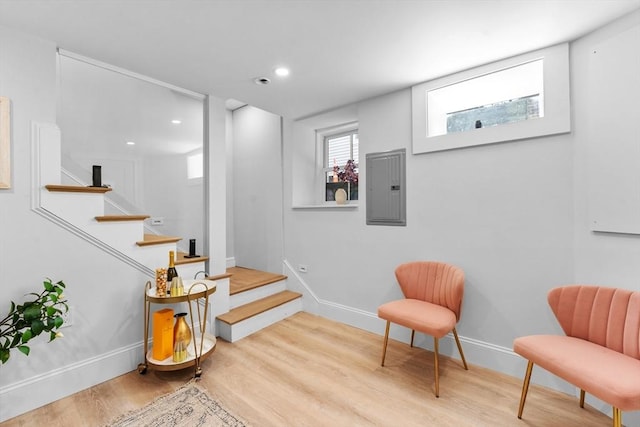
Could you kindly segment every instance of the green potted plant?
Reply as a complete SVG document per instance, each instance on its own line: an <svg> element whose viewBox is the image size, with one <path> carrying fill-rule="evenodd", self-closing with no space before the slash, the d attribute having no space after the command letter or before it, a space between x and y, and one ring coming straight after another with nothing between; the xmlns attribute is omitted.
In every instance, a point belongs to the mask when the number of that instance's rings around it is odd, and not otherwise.
<svg viewBox="0 0 640 427"><path fill-rule="evenodd" d="M30 340L44 332L49 332L49 343L63 334L57 331L65 323L62 315L68 311L68 306L63 293L65 286L62 280L54 283L50 279L46 279L43 283L44 290L39 293L28 293L34 298L19 305L12 301L9 312L4 318L0 319L0 363L4 365L9 359L11 349L16 348L25 355L29 355L30 348L27 344Z"/></svg>

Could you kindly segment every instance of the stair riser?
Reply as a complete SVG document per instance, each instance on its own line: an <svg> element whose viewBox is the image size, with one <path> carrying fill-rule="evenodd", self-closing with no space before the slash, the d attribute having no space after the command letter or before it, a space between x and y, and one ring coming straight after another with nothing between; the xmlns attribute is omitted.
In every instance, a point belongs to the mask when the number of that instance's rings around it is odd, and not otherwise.
<svg viewBox="0 0 640 427"><path fill-rule="evenodd" d="M230 310L246 304L257 300L277 293L286 290L286 279L281 281L277 282L242 292L237 294L231 295L230 300Z"/></svg>
<svg viewBox="0 0 640 427"><path fill-rule="evenodd" d="M302 298L298 298L242 321L231 325L216 319L217 331L221 339L232 343L275 323L303 310Z"/></svg>

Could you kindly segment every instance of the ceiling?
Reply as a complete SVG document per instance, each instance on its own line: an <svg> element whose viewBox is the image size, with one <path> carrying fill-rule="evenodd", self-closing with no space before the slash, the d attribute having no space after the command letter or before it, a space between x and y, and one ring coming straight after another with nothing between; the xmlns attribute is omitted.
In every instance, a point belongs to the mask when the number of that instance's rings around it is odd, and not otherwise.
<svg viewBox="0 0 640 427"><path fill-rule="evenodd" d="M415 84L485 63L577 38L640 7L639 0L244 0L0 0L0 24L53 41L61 48L194 91L247 103L285 117L296 119L411 86ZM274 76L274 68L282 65L289 67L292 73L286 79ZM254 79L267 76L272 82L267 85L256 85Z"/></svg>

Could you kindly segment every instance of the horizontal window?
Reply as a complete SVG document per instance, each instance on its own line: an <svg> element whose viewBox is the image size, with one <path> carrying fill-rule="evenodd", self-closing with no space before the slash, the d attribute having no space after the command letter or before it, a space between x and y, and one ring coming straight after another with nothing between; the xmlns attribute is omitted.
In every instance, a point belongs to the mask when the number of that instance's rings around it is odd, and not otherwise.
<svg viewBox="0 0 640 427"><path fill-rule="evenodd" d="M567 43L494 63L418 85L412 88L413 121L413 153L418 153L451 149L566 132L570 131L568 48Z"/></svg>

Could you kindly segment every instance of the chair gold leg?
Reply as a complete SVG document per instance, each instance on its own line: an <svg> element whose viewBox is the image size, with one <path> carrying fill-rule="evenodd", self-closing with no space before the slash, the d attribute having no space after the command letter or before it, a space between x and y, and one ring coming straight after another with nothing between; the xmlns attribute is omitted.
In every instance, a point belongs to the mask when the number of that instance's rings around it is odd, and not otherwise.
<svg viewBox="0 0 640 427"><path fill-rule="evenodd" d="M455 327L454 326L453 331L453 332L456 342L465 370L468 370L468 366L463 352L459 338Z"/></svg>
<svg viewBox="0 0 640 427"><path fill-rule="evenodd" d="M414 338L415 334L415 330L412 329L411 334L410 348L411 347L413 347Z"/></svg>
<svg viewBox="0 0 640 427"><path fill-rule="evenodd" d="M528 363L524 380L523 385L520 403L518 413L518 418L521 419L528 390L530 382L531 375L534 364L529 360Z"/></svg>
<svg viewBox="0 0 640 427"><path fill-rule="evenodd" d="M438 353L439 349L438 348L439 344L438 340L439 339L434 337L434 361L435 383L435 395L438 399L439 395L439 366Z"/></svg>
<svg viewBox="0 0 640 427"><path fill-rule="evenodd" d="M383 344L383 349L382 353L381 366L384 366L384 362L386 354L386 350L388 342L388 338L390 326L390 321L387 321L386 326L385 334Z"/></svg>
<svg viewBox="0 0 640 427"><path fill-rule="evenodd" d="M580 408L584 408L585 396L585 391L582 389L580 389Z"/></svg>
<svg viewBox="0 0 640 427"><path fill-rule="evenodd" d="M613 407L613 427L622 427L622 413L620 409L615 407Z"/></svg>

